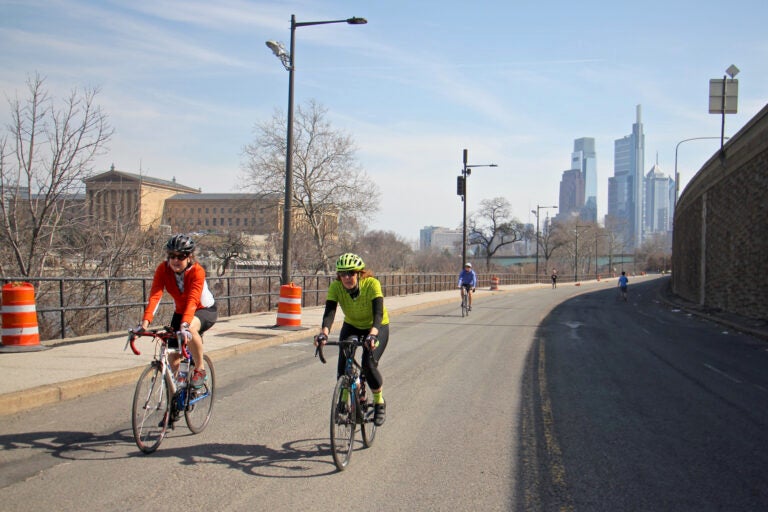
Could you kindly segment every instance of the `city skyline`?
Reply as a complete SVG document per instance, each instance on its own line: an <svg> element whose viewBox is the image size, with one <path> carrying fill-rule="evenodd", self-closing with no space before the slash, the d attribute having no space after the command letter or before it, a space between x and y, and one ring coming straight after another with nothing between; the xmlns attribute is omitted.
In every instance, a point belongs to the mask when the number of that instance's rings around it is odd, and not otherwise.
<svg viewBox="0 0 768 512"><path fill-rule="evenodd" d="M590 31L573 23L572 3L521 5L490 1L467 5L455 0L351 5L337 0L272 3L246 0L198 1L1 0L0 44L13 50L0 54L0 89L8 99L24 98L26 78L37 73L44 77L52 98L66 97L74 87L99 87L98 101L116 130L108 153L96 160L95 173L107 171L112 164L123 171L150 175L214 193L239 191L243 147L253 141L254 125L286 110L289 75L263 42L270 40L289 42L291 13L300 22L365 17L369 24L301 27L296 31L296 106L314 99L327 108L331 126L351 136L357 145L359 164L382 191L380 209L367 227L391 231L413 242L423 226L461 227L462 203L455 190L465 148L471 164L497 163L499 167L477 169L468 180L468 211L476 210L481 200L502 196L510 201L513 215L525 224L535 221L529 211L537 204L556 204L561 173L571 164L564 148L581 137L595 138L598 221L608 212L607 179L614 174L614 144L633 122L635 105L642 105L648 155L659 154L659 166L669 175L673 174L677 144L687 138L720 135L720 117L707 113L709 79L720 78L731 63L740 67L738 113L725 117L725 136L734 135L768 100L768 45L764 41L762 23L768 8L761 0L735 0L728 9L739 29L719 39L722 6L714 1L646 2L640 10L630 5L581 4L579 16L590 20ZM679 147L679 169L683 186L719 148L718 140L690 142ZM11 120L5 103L0 111L3 126Z"/></svg>

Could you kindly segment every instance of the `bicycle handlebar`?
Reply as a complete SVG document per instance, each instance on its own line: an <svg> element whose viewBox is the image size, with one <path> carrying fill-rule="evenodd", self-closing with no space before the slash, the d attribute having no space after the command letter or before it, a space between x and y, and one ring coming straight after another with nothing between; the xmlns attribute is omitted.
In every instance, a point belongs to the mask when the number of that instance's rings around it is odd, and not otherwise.
<svg viewBox="0 0 768 512"><path fill-rule="evenodd" d="M135 341L140 337L145 336L155 338L160 338L166 340L171 339L175 337L178 340L180 348L186 357L188 357L184 336L178 332L174 332L171 327L166 326L152 329L144 329L140 328L134 329L129 329L129 336L124 350L129 346L135 355L141 355L141 353L135 345Z"/></svg>
<svg viewBox="0 0 768 512"><path fill-rule="evenodd" d="M315 357L319 357L320 361L324 364L326 364L326 360L323 353L323 346L326 345L341 346L346 345L363 346L364 342L364 339L356 336L352 336L346 339L337 341L328 341L324 344L319 344L316 346Z"/></svg>

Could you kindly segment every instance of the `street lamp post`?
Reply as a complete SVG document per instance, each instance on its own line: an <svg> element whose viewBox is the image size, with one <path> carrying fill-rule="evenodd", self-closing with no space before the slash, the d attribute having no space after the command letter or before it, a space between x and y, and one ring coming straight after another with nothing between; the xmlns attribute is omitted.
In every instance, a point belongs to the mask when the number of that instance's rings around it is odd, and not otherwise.
<svg viewBox="0 0 768 512"><path fill-rule="evenodd" d="M293 142L294 79L295 61L295 31L297 27L326 24L345 23L354 25L367 23L367 19L356 17L340 20L301 22L296 22L295 15L291 15L290 50L286 51L282 43L270 40L265 43L281 61L284 67L289 73L288 110L287 119L285 189L284 200L282 266L281 281L283 285L287 285L291 278L290 274L291 260L290 252L293 196L293 171L292 164Z"/></svg>
<svg viewBox="0 0 768 512"><path fill-rule="evenodd" d="M536 281L534 282L539 283L539 242L540 238L539 219L540 209L557 209L557 206L541 206L537 205L535 210L530 211L535 214L537 220L536 237Z"/></svg>
<svg viewBox="0 0 768 512"><path fill-rule="evenodd" d="M466 221L467 215L467 178L471 173L471 167L497 167L497 164L467 165L468 157L468 149L463 149L463 163L462 176L458 177L457 194L462 197L463 207L463 213L462 230L463 234L462 241L462 269L467 262L467 225Z"/></svg>
<svg viewBox="0 0 768 512"><path fill-rule="evenodd" d="M597 280L599 276L598 269L599 264L598 253L598 239L604 237L608 237L608 235L606 234L596 234L595 237L595 262L596 260L595 272L596 280Z"/></svg>
<svg viewBox="0 0 768 512"><path fill-rule="evenodd" d="M677 202L679 197L680 178L678 171L678 150L680 145L685 142L696 140L715 139L719 139L720 137L707 136L709 137L697 137L685 139L677 143L675 151L675 167L674 171L675 175L675 206ZM728 139L730 137L723 136L724 139Z"/></svg>
<svg viewBox="0 0 768 512"><path fill-rule="evenodd" d="M577 223L574 230L575 236L575 256L574 279L574 283L578 283L578 243L579 233L578 228L586 226L580 225Z"/></svg>

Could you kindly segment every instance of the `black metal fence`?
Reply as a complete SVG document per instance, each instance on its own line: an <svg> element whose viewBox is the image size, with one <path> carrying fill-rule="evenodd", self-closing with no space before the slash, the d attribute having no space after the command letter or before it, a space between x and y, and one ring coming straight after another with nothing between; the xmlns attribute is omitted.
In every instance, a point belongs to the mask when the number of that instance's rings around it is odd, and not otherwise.
<svg viewBox="0 0 768 512"><path fill-rule="evenodd" d="M1 283L28 282L35 288L35 300L41 341L123 331L135 326L141 319L153 278L52 278L3 278ZM234 274L230 276L208 277L208 284L216 298L219 313L221 317L268 311L278 308L281 287L279 275ZM432 273L377 274L385 296L397 296L457 289L458 274ZM292 283L302 288L302 308L324 305L328 286L336 275L296 275ZM534 282L534 275L514 273L478 273L478 287L491 287L491 278L498 278L498 285L528 284ZM155 316L160 319L170 319L173 312L173 302L166 296Z"/></svg>

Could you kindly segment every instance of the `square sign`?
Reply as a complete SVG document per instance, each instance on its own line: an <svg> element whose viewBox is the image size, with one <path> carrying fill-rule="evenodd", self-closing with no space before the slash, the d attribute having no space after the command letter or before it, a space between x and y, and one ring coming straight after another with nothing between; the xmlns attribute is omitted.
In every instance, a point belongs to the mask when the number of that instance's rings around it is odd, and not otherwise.
<svg viewBox="0 0 768 512"><path fill-rule="evenodd" d="M737 113L738 88L738 79L711 79L709 90L709 113L714 114L733 114ZM725 84L725 107L723 110L723 87Z"/></svg>

